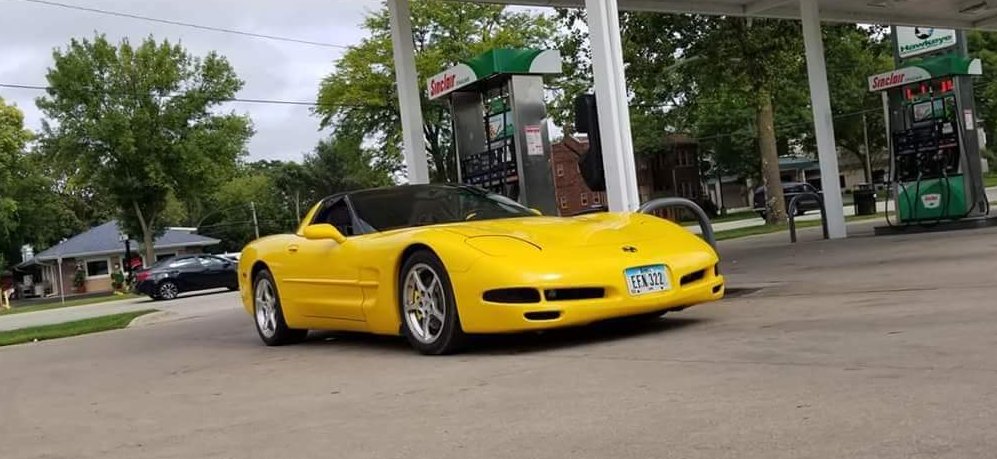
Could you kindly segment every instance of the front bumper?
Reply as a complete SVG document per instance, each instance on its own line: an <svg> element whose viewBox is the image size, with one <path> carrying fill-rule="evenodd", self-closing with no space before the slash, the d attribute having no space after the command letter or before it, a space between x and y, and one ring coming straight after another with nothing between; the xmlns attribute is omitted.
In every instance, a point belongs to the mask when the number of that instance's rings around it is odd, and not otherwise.
<svg viewBox="0 0 997 459"><path fill-rule="evenodd" d="M504 333L583 325L609 319L683 308L722 299L725 292L724 279L717 270L717 259L711 254L693 254L665 259L617 260L598 259L590 263L583 260L577 260L558 269L527 269L490 266L486 275L482 266L476 266L466 273L451 273L462 327L467 333ZM627 267L651 265L660 263L667 265L672 288L667 291L635 296L631 296L624 280L624 271ZM540 293L539 302L519 304L487 302L484 298L484 292L503 288L536 288ZM548 300L543 292L549 289L586 288L592 287L605 289L602 298L558 301ZM702 270L705 274L697 280L682 284L682 277Z"/></svg>

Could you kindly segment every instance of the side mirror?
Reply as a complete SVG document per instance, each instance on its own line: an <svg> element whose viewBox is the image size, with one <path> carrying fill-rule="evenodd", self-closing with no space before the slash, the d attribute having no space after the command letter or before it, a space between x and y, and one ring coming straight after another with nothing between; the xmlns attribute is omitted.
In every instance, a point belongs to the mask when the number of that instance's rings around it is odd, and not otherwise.
<svg viewBox="0 0 997 459"><path fill-rule="evenodd" d="M543 215L541 211L539 210L534 208L530 208L530 212L531 211L535 214L539 216L541 216Z"/></svg>
<svg viewBox="0 0 997 459"><path fill-rule="evenodd" d="M303 231L303 236L309 240L333 240L341 244L347 240L333 225L327 224L315 224L306 226Z"/></svg>

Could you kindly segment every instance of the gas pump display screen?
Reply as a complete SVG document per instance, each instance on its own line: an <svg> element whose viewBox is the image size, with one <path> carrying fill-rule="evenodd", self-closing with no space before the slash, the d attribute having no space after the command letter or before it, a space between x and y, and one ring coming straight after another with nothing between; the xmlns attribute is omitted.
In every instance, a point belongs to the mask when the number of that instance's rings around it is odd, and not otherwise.
<svg viewBox="0 0 997 459"><path fill-rule="evenodd" d="M913 114L913 121L916 123L927 121L932 119L934 114L934 109L932 101L927 101L925 102L916 104L912 106Z"/></svg>

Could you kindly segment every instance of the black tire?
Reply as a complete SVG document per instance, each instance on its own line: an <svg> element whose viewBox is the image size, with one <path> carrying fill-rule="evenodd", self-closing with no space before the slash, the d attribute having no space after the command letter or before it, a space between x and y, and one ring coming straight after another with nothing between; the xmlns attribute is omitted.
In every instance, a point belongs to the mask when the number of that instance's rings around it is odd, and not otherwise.
<svg viewBox="0 0 997 459"><path fill-rule="evenodd" d="M308 330L294 329L288 327L285 321L279 295L274 278L268 270L264 269L256 274L253 284L253 292L254 312L253 317L257 332L263 342L268 346L277 346L300 343L307 338ZM269 291L261 296L261 289L269 287ZM267 298L272 298L272 303L268 302ZM272 311L268 308L272 306Z"/></svg>
<svg viewBox="0 0 997 459"><path fill-rule="evenodd" d="M399 274L398 291L398 304L402 333L414 349L425 355L444 355L458 352L466 342L466 336L462 329L450 279L445 267L440 259L429 250L419 250L406 259ZM415 276L422 276L430 272L437 277L439 290L433 287L428 297L421 295L431 301L429 305L423 304L422 309L415 305L406 313L406 300L407 292L412 292L407 284L409 278L412 274L416 270ZM431 310L438 314L442 309L443 313L442 321L437 315L431 315L430 319L425 319L425 310ZM436 303L441 299L444 303L443 308L438 310ZM425 333L421 332L422 320L426 320ZM436 333L432 332L434 319L436 323Z"/></svg>
<svg viewBox="0 0 997 459"><path fill-rule="evenodd" d="M172 300L178 298L180 291L179 286L174 282L170 280L166 280L157 285L155 296L156 298L162 300Z"/></svg>

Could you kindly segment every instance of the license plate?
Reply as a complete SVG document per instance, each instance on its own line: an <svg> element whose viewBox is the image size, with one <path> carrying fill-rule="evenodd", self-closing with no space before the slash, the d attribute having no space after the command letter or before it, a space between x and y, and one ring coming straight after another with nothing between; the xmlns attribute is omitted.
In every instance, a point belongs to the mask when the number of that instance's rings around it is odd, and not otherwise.
<svg viewBox="0 0 997 459"><path fill-rule="evenodd" d="M670 290L670 281L668 275L668 271L665 265L651 265L647 266L629 268L625 270L625 278L631 295L639 295Z"/></svg>

